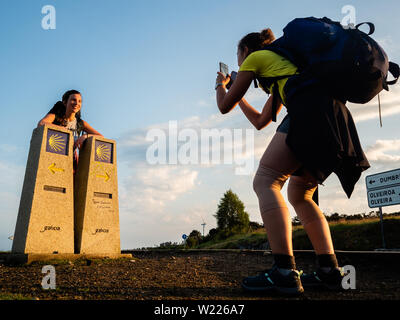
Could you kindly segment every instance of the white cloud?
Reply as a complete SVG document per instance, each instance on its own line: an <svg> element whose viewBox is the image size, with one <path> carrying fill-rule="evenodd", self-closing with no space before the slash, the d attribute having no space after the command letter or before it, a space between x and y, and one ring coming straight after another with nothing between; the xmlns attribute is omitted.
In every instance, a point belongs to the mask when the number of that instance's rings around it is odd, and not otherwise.
<svg viewBox="0 0 400 320"><path fill-rule="evenodd" d="M125 208L129 210L133 209L148 212L150 215L162 213L167 204L177 199L180 195L193 189L196 185L197 181L198 172L187 168L172 166L160 166L154 167L150 166L146 167L141 165L135 168L135 173L122 181L122 187L120 193L121 207Z"/></svg>
<svg viewBox="0 0 400 320"><path fill-rule="evenodd" d="M387 153L395 151L400 152L400 139L396 140L376 140L375 144L366 148L365 152L370 162L375 162L376 165L381 165L385 164L387 165L400 164L400 157L399 153L397 154L391 154Z"/></svg>
<svg viewBox="0 0 400 320"><path fill-rule="evenodd" d="M369 120L379 118L379 110L378 97L376 97L366 104L362 104L346 103L353 117L355 122L360 122ZM380 93L381 109L381 113L382 117L386 117L397 114L400 114L400 89L397 85L393 87L390 87L390 91L388 92L384 90Z"/></svg>
<svg viewBox="0 0 400 320"><path fill-rule="evenodd" d="M398 51L398 50L400 47L397 41L395 41L391 35L386 35L386 36L376 39L376 41L384 50L388 56L389 60L390 61L394 55L397 55Z"/></svg>
<svg viewBox="0 0 400 320"><path fill-rule="evenodd" d="M258 109L262 108L265 104L269 96L262 90L260 89L256 89L251 85L245 95L245 99L251 104L254 104L254 108L255 106L257 110Z"/></svg>

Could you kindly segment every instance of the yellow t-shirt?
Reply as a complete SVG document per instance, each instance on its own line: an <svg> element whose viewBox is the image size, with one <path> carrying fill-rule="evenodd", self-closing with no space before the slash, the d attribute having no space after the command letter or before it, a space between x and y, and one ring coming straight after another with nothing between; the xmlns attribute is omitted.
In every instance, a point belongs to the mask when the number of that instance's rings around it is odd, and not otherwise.
<svg viewBox="0 0 400 320"><path fill-rule="evenodd" d="M260 50L254 52L247 56L241 65L239 71L251 71L255 73L256 77L274 77L286 75L290 75L297 74L297 67L285 58L279 55L274 52L267 50ZM277 81L278 85L279 92L282 99L282 103L285 104L286 99L285 94L283 89L288 79L289 78L285 78ZM268 88L272 94L273 84ZM266 88L261 88L265 91Z"/></svg>

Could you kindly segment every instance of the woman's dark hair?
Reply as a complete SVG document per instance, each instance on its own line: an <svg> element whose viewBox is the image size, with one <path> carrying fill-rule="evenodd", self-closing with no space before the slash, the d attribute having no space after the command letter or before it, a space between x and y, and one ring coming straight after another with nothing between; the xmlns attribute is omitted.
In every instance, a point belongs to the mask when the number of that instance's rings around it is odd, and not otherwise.
<svg viewBox="0 0 400 320"><path fill-rule="evenodd" d="M62 103L64 105L68 100L70 95L75 94L77 94L81 95L81 93L79 91L75 90L69 90L65 92L62 97L62 101L58 101L56 104ZM81 120L81 113L82 112L78 111L75 116L76 116L78 122L79 121Z"/></svg>
<svg viewBox="0 0 400 320"><path fill-rule="evenodd" d="M250 33L245 36L239 41L238 48L243 51L245 47L247 47L250 53L261 49L275 40L275 37L271 29L267 28L259 32Z"/></svg>
<svg viewBox="0 0 400 320"><path fill-rule="evenodd" d="M66 92L65 92L63 96L62 95L62 100L63 102L67 102L69 98L69 96L73 94L77 94L81 95L81 93L79 91L75 90L70 90Z"/></svg>

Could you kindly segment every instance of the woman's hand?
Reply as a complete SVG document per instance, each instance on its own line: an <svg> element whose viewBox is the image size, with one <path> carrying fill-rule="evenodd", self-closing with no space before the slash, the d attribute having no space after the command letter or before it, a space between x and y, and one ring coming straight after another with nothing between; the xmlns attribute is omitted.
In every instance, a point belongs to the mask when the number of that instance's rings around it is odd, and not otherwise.
<svg viewBox="0 0 400 320"><path fill-rule="evenodd" d="M82 149L80 148L82 147L85 140L86 140L88 136L89 135L85 134L80 137L78 139L74 144L73 148L75 149L76 148Z"/></svg>
<svg viewBox="0 0 400 320"><path fill-rule="evenodd" d="M243 97L250 85L254 78L254 73L250 71L239 71L235 80L227 93L225 89L226 84L230 81L230 77L225 77L222 73L218 72L217 81L218 83L222 83L223 90L218 88L216 91L216 98L218 107L221 113L225 114L231 111Z"/></svg>
<svg viewBox="0 0 400 320"><path fill-rule="evenodd" d="M229 74L226 78L225 75L223 73L219 72L217 72L216 84L221 83L224 88L226 88L226 85L230 82L230 78Z"/></svg>

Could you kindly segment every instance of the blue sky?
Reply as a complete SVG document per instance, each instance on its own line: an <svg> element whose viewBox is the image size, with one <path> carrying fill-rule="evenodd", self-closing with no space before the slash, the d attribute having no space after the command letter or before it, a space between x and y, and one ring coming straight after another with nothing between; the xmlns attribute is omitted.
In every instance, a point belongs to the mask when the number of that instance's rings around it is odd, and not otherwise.
<svg viewBox="0 0 400 320"><path fill-rule="evenodd" d="M340 12L344 5L353 5L356 10L356 22L369 21L375 23L376 31L373 36L385 49L392 61L400 62L400 23L397 17L400 7L399 1L184 1L170 0L148 1L122 0L111 1L77 0L62 1L16 0L2 0L0 4L0 36L3 41L0 57L3 123L0 127L0 173L3 181L0 187L0 250L9 250L12 242L7 239L14 230L31 134L38 121L67 90L73 88L82 92L83 100L82 110L83 118L106 137L117 140L120 200L121 248L133 248L158 244L165 241L180 241L181 235L195 229L201 230L202 218L207 222L206 232L216 225L214 215L219 200L227 189L232 188L244 202L252 220L260 221L257 199L252 188L252 175L236 176L232 165L217 165L209 166L181 165L152 166L145 162L145 152L150 143L143 139L150 128L167 128L169 120L178 121L178 127L200 130L204 128L252 128L238 108L227 115L219 114L215 101L214 83L219 61L223 61L236 71L236 46L241 37L248 33L270 27L279 37L284 26L295 17L314 16L326 16L339 21L345 16ZM372 165L359 181L351 201L346 198L335 176L329 177L321 191L321 208L326 212L355 213L368 211L365 188L365 175L400 167L400 140L398 126L400 118L400 91L396 85L391 91L382 94L383 128L379 127L376 99L365 105L348 105L355 119L362 144ZM255 168L277 125L273 124L263 130L254 132L256 151ZM56 30L43 30L41 8L46 5L53 5L56 10ZM267 97L251 88L246 97L260 111ZM396 206L384 208L386 212L398 210Z"/></svg>

